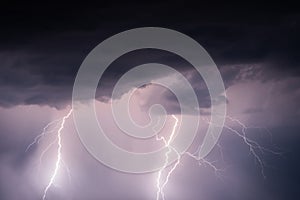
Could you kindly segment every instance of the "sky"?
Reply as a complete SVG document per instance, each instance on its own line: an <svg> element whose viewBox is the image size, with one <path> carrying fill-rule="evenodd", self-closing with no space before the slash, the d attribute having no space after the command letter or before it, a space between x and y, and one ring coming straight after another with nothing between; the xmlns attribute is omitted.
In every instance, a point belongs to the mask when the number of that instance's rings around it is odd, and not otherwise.
<svg viewBox="0 0 300 200"><path fill-rule="evenodd" d="M165 199L210 200L261 199L271 200L298 199L300 195L299 189L300 167L299 153L300 85L300 59L299 55L300 13L296 6L288 2L267 4L253 2L233 4L212 2L195 4L175 1L144 3L138 1L127 3L100 3L96 5L85 3L52 3L34 4L29 2L16 4L6 3L1 6L0 61L0 200L41 199L55 166L57 145L50 146L48 152L42 153L56 138L57 126L53 125L50 132L39 142L26 151L27 147L49 122L66 115L71 110L73 85L80 65L91 50L104 40L120 32L139 27L160 27L172 29L184 33L202 45L214 61L220 72L227 92L219 101L226 100L227 115L239 120L248 127L246 130L247 136L265 148L279 153L257 152L265 164L263 170L243 140L231 130L243 131L243 126L227 117L219 142L206 159L214 163L221 171L218 177L212 168L205 164L200 165L193 159L187 156L183 156L180 163L172 174L165 189ZM62 134L62 153L63 161L53 184L47 193L47 199L66 199L113 200L156 199L156 181L157 173L133 174L120 172L105 166L91 156L80 140L71 117L66 122ZM156 49L144 49L126 53L113 62L104 73L96 93L96 108L98 118L103 120L104 128L109 138L121 147L133 151L149 151L156 147L155 141L133 140L122 133L113 121L110 111L111 103L122 99L132 88L126 86L124 92L114 99L111 94L114 86L124 73L136 66L148 63L159 63L169 65L184 75L195 91L199 104L200 113L204 118L208 118L211 104L207 87L188 61L170 52ZM143 125L149 120L147 113L150 107L155 104L162 104L168 113L166 126L161 132L168 135L173 124L171 115L180 116L180 109L177 98L167 89L154 84L149 84L137 89L132 97L130 107L133 119ZM192 151L200 145L208 125L202 120L196 139L189 150ZM162 78L172 76L158 73L155 78Z"/></svg>

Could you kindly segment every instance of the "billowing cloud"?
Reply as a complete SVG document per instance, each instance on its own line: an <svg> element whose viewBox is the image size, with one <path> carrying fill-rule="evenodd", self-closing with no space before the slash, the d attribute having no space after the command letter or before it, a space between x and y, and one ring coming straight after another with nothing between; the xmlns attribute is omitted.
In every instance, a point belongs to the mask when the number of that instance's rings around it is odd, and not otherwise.
<svg viewBox="0 0 300 200"><path fill-rule="evenodd" d="M50 150L43 160L40 173L37 165L41 151L55 135L50 134L39 144L25 152L26 147L48 122L65 114L69 108L75 76L86 55L98 44L107 38L122 31L137 27L154 26L166 27L185 33L197 41L206 49L218 66L226 87L226 97L221 95L219 101L227 102L228 114L238 118L250 126L263 128L250 128L247 135L264 145L279 146L285 154L283 158L267 154L262 156L272 168L266 167L267 180L263 180L259 167L255 165L247 147L225 128L220 139L224 154L225 184L207 167L199 168L198 164L186 157L174 173L165 191L168 199L279 199L292 199L299 194L299 151L300 87L299 27L300 17L297 6L290 6L285 2L264 5L247 3L218 5L214 2L200 5L173 2L157 3L125 3L118 5L111 3L103 3L98 6L76 4L52 3L44 5L32 4L26 1L17 5L8 5L4 3L0 19L1 28L0 39L0 200L39 199L52 171L56 151ZM72 175L70 183L64 168L60 173L55 183L48 194L50 199L154 199L156 190L155 185L155 174L133 175L116 172L97 162L82 146L70 119L67 124L63 137L63 158L69 166ZM206 86L202 79L186 61L168 52L148 49L126 54L115 61L105 73L96 96L99 104L104 105L98 112L103 113L107 130L116 142L132 150L137 148L137 142L130 143L124 136L120 136L117 127L113 126L107 116L107 112L112 90L117 80L131 68L145 63L156 62L168 65L181 72L190 82L200 102L200 111L205 117L210 115L210 100ZM147 111L151 105L161 102L170 113L178 113L179 109L176 97L166 89L150 84L138 89L133 103L141 110L135 110L134 116L137 121L143 119L138 111ZM212 161L217 156L217 148L208 156ZM269 132L274 136L271 140ZM126 90L131 89L125 85ZM154 76L160 77L161 73Z"/></svg>

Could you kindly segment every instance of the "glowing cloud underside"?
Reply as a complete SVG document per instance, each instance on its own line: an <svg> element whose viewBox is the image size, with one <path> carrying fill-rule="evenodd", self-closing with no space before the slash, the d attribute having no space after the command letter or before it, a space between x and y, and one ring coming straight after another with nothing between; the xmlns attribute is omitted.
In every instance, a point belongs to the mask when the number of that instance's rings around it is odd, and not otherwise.
<svg viewBox="0 0 300 200"><path fill-rule="evenodd" d="M63 130L66 119L68 119L70 116L72 112L72 108L67 115L63 117L60 127L57 133L57 146L58 144L57 153L57 157L55 165L55 168L49 182L44 191L44 193L42 199L45 200L46 198L47 193L49 189L52 185L56 177L61 164L62 156L61 157L62 153L61 151L62 147L62 137L61 139L62 130Z"/></svg>
<svg viewBox="0 0 300 200"><path fill-rule="evenodd" d="M170 135L168 139L162 136L156 135L156 141L162 141L168 150L165 155L165 160L164 164L160 169L157 174L156 181L156 186L157 190L156 195L156 200L165 200L165 196L164 189L166 185L167 185L172 174L180 162L183 155L187 155L196 161L201 165L209 166L214 172L217 177L220 177L220 172L224 171L218 168L214 163L206 159L199 156L199 151L201 148L201 144L195 153L185 152L182 156L175 148L170 145L173 139L177 129L179 120L175 115L170 115L174 120L174 124ZM35 144L39 144L40 141L46 134L56 132L56 139L49 144L44 150L41 155L40 159L40 163L41 163L43 155L49 150L52 145L57 144L57 155L54 170L48 183L43 192L42 200L46 200L48 191L54 183L56 177L61 165L67 166L62 159L62 146L63 148L62 135L63 131L66 120L71 116L73 110L71 109L63 118L55 120L51 122L44 127L43 132L34 138L33 142L29 144L25 151L27 151ZM261 169L261 173L264 178L266 178L264 171L265 164L263 160L259 155L265 152L271 153L277 155L281 155L281 152L274 151L261 146L256 141L249 138L246 134L248 127L239 120L229 116L225 117L232 122L236 122L239 127L241 131L237 129L225 124L224 128L241 138L245 145L247 145L250 153L258 163ZM177 159L175 163L174 162L170 168L168 168L169 156L172 151L176 153ZM209 118L200 117L206 124L211 124ZM217 143L216 147L219 147L222 158L223 156L222 149L221 145ZM53 128L50 127L55 124L57 125ZM165 176L163 176L163 172L167 172ZM67 167L67 171L69 174L69 170ZM57 131L54 130L59 127Z"/></svg>

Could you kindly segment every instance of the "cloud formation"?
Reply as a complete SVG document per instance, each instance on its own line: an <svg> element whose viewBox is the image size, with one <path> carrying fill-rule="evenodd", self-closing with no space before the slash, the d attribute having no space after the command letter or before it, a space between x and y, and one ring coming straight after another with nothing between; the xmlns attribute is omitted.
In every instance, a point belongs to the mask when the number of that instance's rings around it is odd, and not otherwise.
<svg viewBox="0 0 300 200"><path fill-rule="evenodd" d="M0 106L9 107L17 105L48 105L61 108L68 104L71 98L72 85L80 64L91 49L106 38L121 31L140 26L161 26L181 31L197 40L209 53L219 67L226 85L229 86L238 81L236 76L248 70L253 72L247 75L248 79L260 79L265 81L282 79L289 76L298 77L300 72L299 67L300 62L298 47L299 24L300 16L293 11L277 10L281 7L275 4L265 10L258 10L255 15L249 17L248 13L237 9L241 5L235 5L228 10L208 4L203 6L211 9L212 15L209 9L189 7L188 12L181 11L181 4L174 3L172 11L182 13L178 16L163 11L170 5L162 2L159 6L148 4L124 4L121 9L120 5L109 5L98 7L88 7L84 9L75 4L71 14L65 13L66 5L60 5L51 18L46 14L53 11L54 7L44 8L43 12L39 9L35 9L37 5L26 6L18 9L27 9L32 11L32 15L25 15L21 22L12 16L4 25L2 35L6 40L1 39L0 56ZM178 61L172 54L147 51L129 54L118 60L106 74L102 89L98 95L99 99L106 100L115 81L127 70L136 65L154 61L169 65L182 71L187 71L189 68L187 63ZM110 15L112 11L127 17L122 18ZM155 11L158 15L147 16L146 11ZM8 6L7 16L13 13L12 7ZM194 85L199 88L203 84L198 81ZM141 15L140 19L134 17L133 13ZM39 20L30 16L39 14ZM62 17L66 17L66 22L58 20ZM260 66L254 71L253 66ZM203 12L196 12L198 8Z"/></svg>

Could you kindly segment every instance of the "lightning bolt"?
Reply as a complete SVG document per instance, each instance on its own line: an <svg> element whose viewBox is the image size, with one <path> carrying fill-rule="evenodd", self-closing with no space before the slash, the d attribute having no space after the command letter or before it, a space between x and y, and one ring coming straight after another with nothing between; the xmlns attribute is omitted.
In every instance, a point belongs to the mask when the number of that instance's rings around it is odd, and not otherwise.
<svg viewBox="0 0 300 200"><path fill-rule="evenodd" d="M42 133L38 135L34 138L33 142L28 145L25 151L26 152L35 144L39 144L40 141L46 134L54 132L53 130L48 131L49 128L54 124L60 121L62 119L57 119L47 124L43 129Z"/></svg>
<svg viewBox="0 0 300 200"><path fill-rule="evenodd" d="M39 159L39 167L42 162L42 159L45 153L55 144L57 144L57 156L55 164L55 167L51 177L47 185L44 190L42 198L44 200L46 199L46 196L49 189L53 184L57 175L58 172L61 165L62 164L66 169L68 174L69 180L70 178L70 171L65 162L63 161L62 156L62 137L61 137L64 126L66 121L70 116L73 110L71 109L63 118L57 119L47 124L43 129L42 133L38 135L34 138L33 142L28 145L25 151L26 152L35 144L39 144L40 140L47 134L55 132L55 130L57 130L57 135L55 140L50 143L42 152ZM54 124L55 124L54 128L50 129ZM58 131L57 129L59 127Z"/></svg>
<svg viewBox="0 0 300 200"><path fill-rule="evenodd" d="M214 161L210 161L205 158L200 157L201 144L198 148L194 153L186 152L181 155L174 147L170 145L173 139L177 129L179 120L175 115L170 115L174 120L174 124L170 135L168 139L162 136L156 135L156 141L162 141L164 145L168 150L165 155L165 160L164 164L160 169L157 174L156 181L156 186L157 190L156 195L156 200L165 200L165 196L164 189L168 183L171 176L174 171L180 163L182 155L186 155L197 161L202 167L202 165L210 167L214 172L216 176L220 178L222 173L224 170L217 167ZM69 178L70 180L70 171L65 163L62 158L62 139L61 135L66 121L71 115L73 110L71 109L64 117L53 121L48 124L43 128L43 132L34 138L33 142L29 144L25 151L27 152L34 144L38 144L40 141L46 134L55 132L58 127L60 128L56 131L57 135L54 141L49 144L42 152L39 161L41 165L42 158L47 151L55 144L57 144L57 156L54 170L48 183L44 190L42 198L44 200L46 200L48 190L49 190L54 183L56 176L62 164L67 170ZM248 146L250 154L251 154L260 166L262 176L266 179L265 170L266 165L264 161L260 156L262 154L266 152L271 153L277 155L281 155L282 153L264 147L254 140L249 138L247 135L247 130L250 128L258 128L256 127L249 127L247 126L239 120L230 116L226 116L226 119L237 124L238 125L237 129L226 124L225 123L224 128L228 130L232 133L241 138L244 144ZM173 152L175 152L177 156L176 162L172 164L172 166L168 171L169 155ZM224 161L222 147L218 142L216 145L220 151L221 157ZM202 120L208 124L211 124L209 118L201 117ZM55 124L56 124L52 130L48 130ZM166 170L167 172L164 177L163 174Z"/></svg>
<svg viewBox="0 0 300 200"><path fill-rule="evenodd" d="M165 200L165 195L163 189L167 184L171 175L176 168L180 162L181 156L177 150L173 147L170 144L174 136L176 129L178 125L178 120L176 116L172 115L175 120L175 122L172 130L171 135L167 141L164 137L155 136L158 141L163 141L168 150L165 155L166 157L164 164L158 173L156 180L156 185L157 191L156 196L156 200L160 199ZM265 167L266 165L264 161L260 156L258 152L262 154L266 152L271 153L275 155L282 155L282 153L277 151L272 150L264 147L254 140L249 138L246 133L249 128L258 128L256 127L248 127L243 123L239 120L230 116L226 116L226 120L227 119L233 122L236 122L239 127L241 131L230 126L225 124L224 128L229 130L232 133L236 135L241 138L245 145L247 145L250 153L258 163L260 167L262 175L264 179L266 178L265 171ZM216 177L221 178L221 175L224 170L217 167L214 161L210 161L204 158L200 157L201 144L194 153L187 152L183 153L195 160L201 165L209 166L214 172ZM177 160L170 170L167 174L164 182L161 184L162 174L165 169L166 170L168 163L169 159L169 155L173 150L177 155ZM215 145L219 148L222 160L224 160L222 146L218 143ZM210 119L203 117L200 118L208 124L211 124Z"/></svg>
<svg viewBox="0 0 300 200"><path fill-rule="evenodd" d="M242 139L244 143L248 146L250 154L254 157L255 161L257 161L260 167L263 178L266 179L265 170L266 163L264 161L259 155L258 153L259 151L262 155L263 154L266 152L276 155L282 156L282 152L275 151L264 147L254 140L249 138L246 133L247 129L252 128L254 127L248 127L243 123L239 120L230 116L227 116L227 119L231 120L232 122L236 122L241 128L241 132L227 125L224 125L225 128L229 130L236 135Z"/></svg>
<svg viewBox="0 0 300 200"><path fill-rule="evenodd" d="M42 199L44 200L46 199L46 195L49 189L52 185L57 175L62 160L61 156L62 142L62 136L61 138L62 130L63 130L66 119L68 119L70 116L73 110L71 109L67 115L63 117L63 118L57 133L57 146L58 144L57 153L57 160L56 158L55 168L49 182L44 191L44 193Z"/></svg>
<svg viewBox="0 0 300 200"><path fill-rule="evenodd" d="M156 140L161 141L163 141L168 150L165 155L166 155L165 161L164 164L160 170L159 170L156 181L157 192L156 196L156 200L160 200L160 196L163 200L165 200L165 195L163 190L164 188L167 184L172 173L180 162L181 155L179 153L175 148L170 145L170 143L172 140L176 131L176 127L178 126L178 118L174 115L171 116L175 119L175 122L170 136L168 140L166 140L164 136L160 137L157 135L156 136ZM167 168L169 160L169 155L173 150L177 155L177 159L176 163L175 163L167 174L164 182L161 183L162 174L165 169Z"/></svg>

